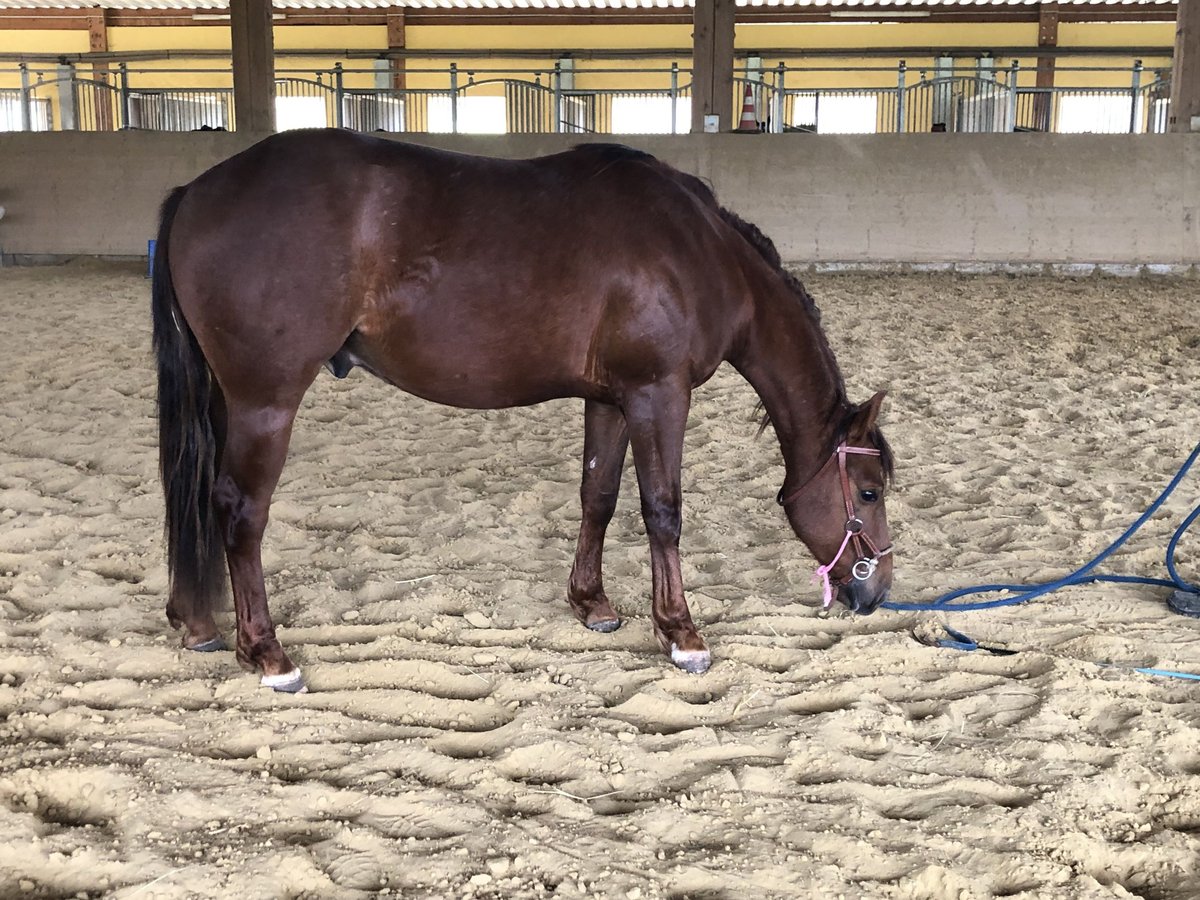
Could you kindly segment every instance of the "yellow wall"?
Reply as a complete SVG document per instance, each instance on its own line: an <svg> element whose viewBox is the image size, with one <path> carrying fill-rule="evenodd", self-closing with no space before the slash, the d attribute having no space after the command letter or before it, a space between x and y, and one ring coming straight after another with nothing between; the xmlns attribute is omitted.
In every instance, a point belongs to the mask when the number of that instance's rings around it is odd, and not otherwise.
<svg viewBox="0 0 1200 900"><path fill-rule="evenodd" d="M880 24L826 23L792 25L738 25L736 32L736 46L740 49L779 47L822 49L839 48L874 48L898 46L955 47L988 47L1036 44L1038 26L1034 23L1003 23L999 24L899 22Z"/></svg>
<svg viewBox="0 0 1200 900"><path fill-rule="evenodd" d="M408 48L413 50L490 48L495 50L512 49L606 49L665 48L683 49L691 47L691 25L648 25L630 26L578 25L556 26L534 25L512 25L508 26L415 26L407 28L406 39Z"/></svg>
<svg viewBox="0 0 1200 900"><path fill-rule="evenodd" d="M113 52L122 52L171 49L202 50L228 50L231 46L229 26L217 23L212 25L177 27L109 27L108 32L109 49Z"/></svg>
<svg viewBox="0 0 1200 900"><path fill-rule="evenodd" d="M4 30L0 25L0 53L74 53L87 52L89 48L89 36L87 30Z"/></svg>
<svg viewBox="0 0 1200 900"><path fill-rule="evenodd" d="M1081 46L1160 46L1173 49L1175 38L1175 24L1170 22L1149 23L1063 23L1059 25L1058 42L1062 47Z"/></svg>
<svg viewBox="0 0 1200 900"><path fill-rule="evenodd" d="M59 53L78 53L87 52L89 48L89 37L87 31L41 30L0 30L0 53L24 54ZM16 88L21 83L16 65L0 63L0 89ZM31 71L35 70L53 77L54 65L50 63L30 67Z"/></svg>

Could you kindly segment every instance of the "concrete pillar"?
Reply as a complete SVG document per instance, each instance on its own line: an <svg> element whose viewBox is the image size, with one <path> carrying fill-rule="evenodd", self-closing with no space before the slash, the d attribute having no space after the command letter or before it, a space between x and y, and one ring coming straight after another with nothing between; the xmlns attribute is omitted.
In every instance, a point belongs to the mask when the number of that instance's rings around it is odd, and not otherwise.
<svg viewBox="0 0 1200 900"><path fill-rule="evenodd" d="M58 87L60 118L60 128L65 131L79 129L79 124L77 112L74 79L75 72L72 64L60 63L56 68L56 76Z"/></svg>
<svg viewBox="0 0 1200 900"><path fill-rule="evenodd" d="M705 116L718 115L719 131L729 131L734 127L733 110L733 76L735 0L695 0L693 25L692 132L703 132Z"/></svg>
<svg viewBox="0 0 1200 900"><path fill-rule="evenodd" d="M272 4L269 0L230 0L233 75L236 130L248 132L273 132L275 128L275 101Z"/></svg>
<svg viewBox="0 0 1200 900"><path fill-rule="evenodd" d="M1178 0L1176 38L1172 74L1169 131L1180 133L1200 132L1200 0Z"/></svg>

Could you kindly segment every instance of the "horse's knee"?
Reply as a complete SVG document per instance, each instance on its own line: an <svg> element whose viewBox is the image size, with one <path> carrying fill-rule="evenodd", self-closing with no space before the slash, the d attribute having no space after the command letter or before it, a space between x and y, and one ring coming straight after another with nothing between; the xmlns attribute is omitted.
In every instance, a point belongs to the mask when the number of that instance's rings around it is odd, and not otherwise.
<svg viewBox="0 0 1200 900"><path fill-rule="evenodd" d="M681 513L679 500L675 498L665 498L658 497L642 501L642 511L648 534L652 537L678 544L681 532Z"/></svg>
<svg viewBox="0 0 1200 900"><path fill-rule="evenodd" d="M581 492L582 509L585 517L596 520L610 521L615 513L619 494L615 491L605 491L598 488L585 485Z"/></svg>

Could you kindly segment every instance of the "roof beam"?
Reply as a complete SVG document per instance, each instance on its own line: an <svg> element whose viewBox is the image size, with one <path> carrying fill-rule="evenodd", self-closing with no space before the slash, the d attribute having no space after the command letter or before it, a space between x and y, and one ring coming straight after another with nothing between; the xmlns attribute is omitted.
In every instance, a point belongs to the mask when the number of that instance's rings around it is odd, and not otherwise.
<svg viewBox="0 0 1200 900"><path fill-rule="evenodd" d="M894 62L899 59L918 59L945 56L972 59L986 54L997 58L1017 58L1052 57L1059 60L1076 57L1171 59L1173 46L1127 46L1042 48L1031 46L979 46L957 47L905 46L858 48L756 48L751 52L762 59L818 62L825 59L879 59ZM336 48L286 49L276 52L276 59L332 58L346 60L366 60L401 58L411 61L507 59L548 60L567 58L583 60L688 60L692 54L692 48L607 49L577 50L547 47L532 49L479 50L475 49L388 51L384 49ZM95 53L0 53L0 62L25 62L34 64L161 61L229 58L229 51L205 49L177 49ZM734 58L745 58L750 52L737 49Z"/></svg>

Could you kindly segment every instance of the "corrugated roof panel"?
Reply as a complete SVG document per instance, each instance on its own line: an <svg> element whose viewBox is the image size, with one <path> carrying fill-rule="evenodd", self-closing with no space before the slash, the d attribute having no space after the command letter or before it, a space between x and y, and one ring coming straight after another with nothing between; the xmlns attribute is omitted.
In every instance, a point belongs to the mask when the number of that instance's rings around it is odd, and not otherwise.
<svg viewBox="0 0 1200 900"><path fill-rule="evenodd" d="M0 9L80 9L89 8L130 9L228 9L228 0L0 0ZM1036 5L1042 0L766 0L766 5L840 8L901 7L920 3L927 6L1009 6ZM274 0L274 7L286 10L313 9L369 9L395 7L475 8L479 4L466 0ZM558 7L625 8L634 7L651 8L667 6L692 6L695 0L559 0ZM1178 2L1178 0L1057 0L1062 6L1133 5L1146 5ZM542 8L550 4L499 0L499 6L506 7ZM736 0L738 6L760 6L764 0ZM493 7L498 4L490 0L483 0L484 6Z"/></svg>

